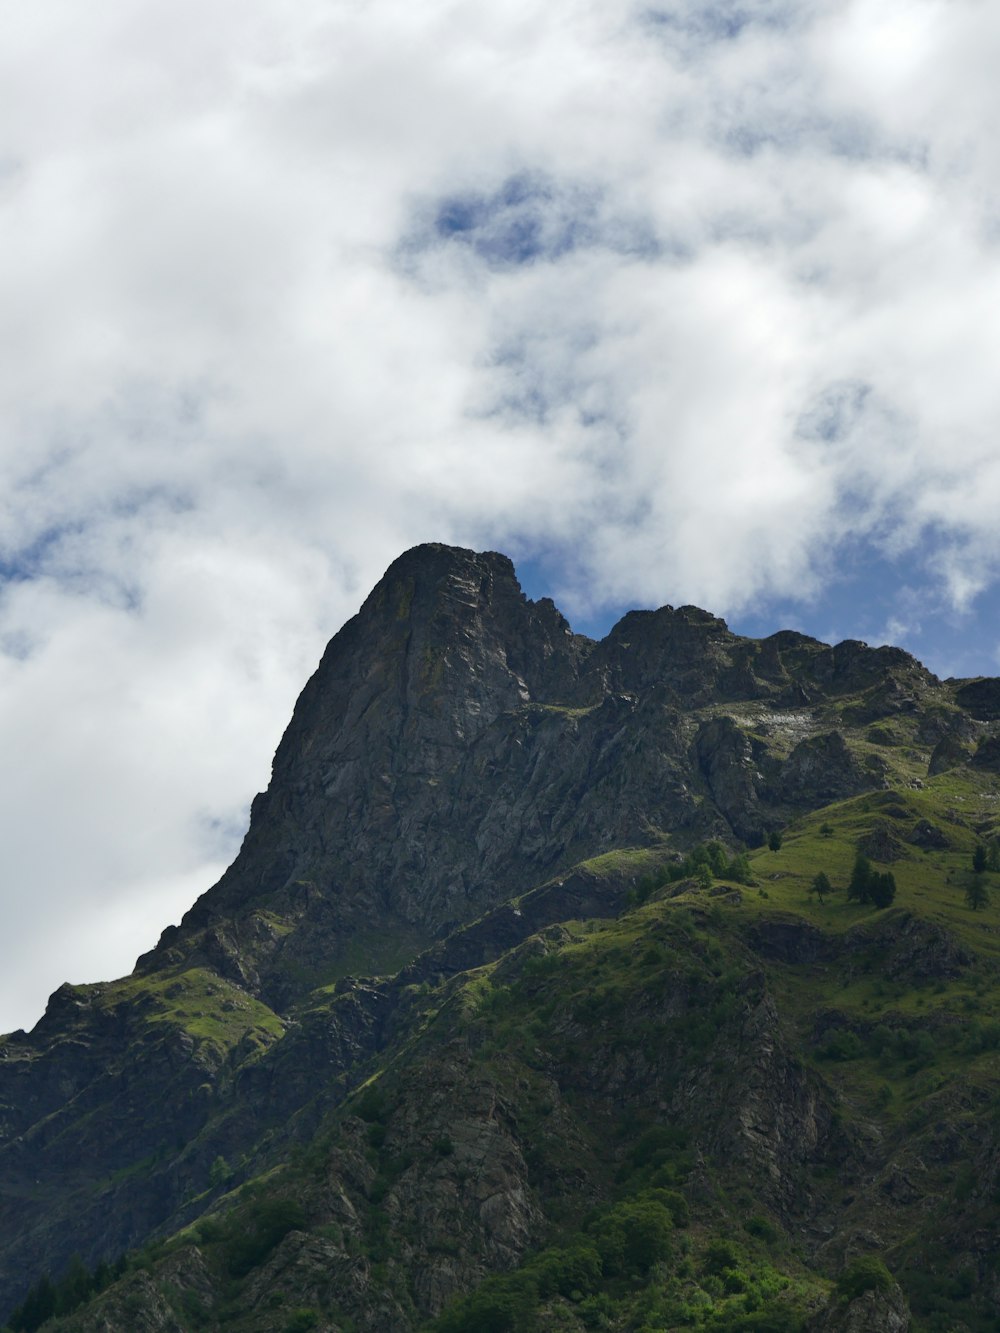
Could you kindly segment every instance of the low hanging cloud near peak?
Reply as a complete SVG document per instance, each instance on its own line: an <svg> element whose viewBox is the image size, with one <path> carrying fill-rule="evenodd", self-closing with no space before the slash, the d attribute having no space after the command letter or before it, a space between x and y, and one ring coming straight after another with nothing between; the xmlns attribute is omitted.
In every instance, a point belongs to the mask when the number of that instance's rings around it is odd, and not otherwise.
<svg viewBox="0 0 1000 1333"><path fill-rule="evenodd" d="M1000 396L994 361L1000 338L1000 153L995 134L1000 17L976 0L718 0L610 8L587 1L298 5L110 0L98 13L43 0L10 24L0 69L0 339L0 726L9 765L2 797L9 936L23 944L4 972L0 1027L32 1021L56 984L122 971L225 865L298 691L326 641L401 549L427 538L509 550L585 626L630 604L699 603L744 624L800 623L824 637L895 635L938 670L990 670L997 637L964 635L997 590Z"/></svg>

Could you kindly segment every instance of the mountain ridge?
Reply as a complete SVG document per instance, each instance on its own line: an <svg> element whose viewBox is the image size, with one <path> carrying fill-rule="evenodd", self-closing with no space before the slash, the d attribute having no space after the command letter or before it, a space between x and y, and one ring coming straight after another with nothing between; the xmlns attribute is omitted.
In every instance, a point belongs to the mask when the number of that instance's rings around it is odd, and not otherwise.
<svg viewBox="0 0 1000 1333"><path fill-rule="evenodd" d="M715 932L730 975L767 977L750 1007L719 994L718 1051L731 1050L752 1098L691 1066L689 1093L712 1129L698 1150L736 1180L741 1174L820 1267L849 1253L807 1238L796 1192L826 1199L828 1186L804 1183L834 1152L838 1090L813 1052L838 1041L867 1052L870 1027L817 1017L807 1033L785 1009L800 967L815 968L814 993L826 995L825 967L849 975L876 954L915 988L993 976L992 943L938 903L973 841L993 838L999 681L941 681L902 650L847 641L832 647L790 630L749 640L697 607L629 612L600 642L575 634L551 601L525 599L508 557L430 544L403 554L327 648L278 747L268 791L255 799L248 834L231 868L122 980L57 990L35 1030L0 1039L0 1287L9 1309L43 1272L57 1277L76 1250L90 1267L191 1225L235 1186L289 1171L335 1120L349 1141L345 1194L392 1232L401 1215L427 1206L420 1175L405 1167L383 1189L397 1211L385 1215L347 1110L359 1087L398 1066L423 1087L418 1054L457 1088L428 1013L456 1012L455 1050L475 1047L479 1011L468 997L509 990L515 1009L532 988L532 959L574 959L586 938L564 923L584 921L611 953L634 935L638 955L621 987L646 1011L642 949L704 969L699 932ZM446 1282L431 1251L414 1250L409 1265L417 1290L391 1298L371 1279L338 1323L333 1296L300 1301L321 1327L408 1330L435 1316L486 1272L512 1267L551 1230L546 1173L532 1183L524 1144L511 1129L504 1246L461 1259ZM832 906L825 919L788 894L828 861L843 868L860 844L895 871L911 901L889 911L875 936ZM694 1133L668 1073L635 1056L632 1087L614 1093L631 1116L654 1115ZM589 1142L602 1074L577 1087L562 1037L550 1074L566 1131ZM217 1301L216 1249L181 1245L163 1260L196 1264L179 1287ZM589 1146L586 1182L564 1196L570 1213L613 1190L600 1150ZM179 1317L154 1280L154 1260L121 1279L143 1288L164 1329ZM769 859L767 836L784 830L789 881L744 886ZM778 1097L737 1051L782 1049ZM803 1309L822 1319L822 1279L802 1277ZM236 1304L235 1327L285 1327L259 1311ZM844 1161L872 1156L852 1118ZM696 1004L681 967L667 1006ZM805 1139L789 1122L785 1101L816 1123ZM301 1191L325 1217L331 1203L306 1180ZM685 1185L696 1213L704 1214L695 1170ZM99 1327L137 1328L135 1310ZM496 1096L520 1098L494 1070ZM609 1142L620 1142L614 1117L603 1126ZM429 1179L452 1167L440 1153ZM595 972L611 966L595 943ZM680 1043L680 1068L698 1045ZM644 1080L665 1109L645 1102ZM640 947L639 917L653 939ZM683 917L696 936L673 930Z"/></svg>
<svg viewBox="0 0 1000 1333"><path fill-rule="evenodd" d="M857 689L894 669L936 680L900 649L876 649L850 640L833 648L787 631L757 642L732 634L722 620L694 607L627 613L602 642L575 635L550 601L527 602L508 557L428 544L395 560L358 613L335 637L302 695L275 757L273 785L280 791L281 810L266 792L255 799L245 845L219 884L207 892L139 966L154 966L186 934L209 927L218 902L221 917L259 891L268 900L298 884L311 920L328 904L321 883L336 880L339 913L354 894L363 913L379 892L375 878L391 882L395 896L379 904L414 941L424 943L555 867L550 838L541 840L536 829L537 792L524 801L497 782L489 803L459 794L459 818L450 824L443 806L455 800L447 786L436 792L456 753L466 754L466 786L482 787L501 769L509 770L529 739L501 720L531 706L567 714L578 708L577 733L595 709L606 734L652 692L651 709L768 698L801 706L810 689ZM596 766L608 763L606 736L577 746L575 790L584 791ZM479 847L455 847L472 826L495 850L483 865ZM788 682L784 657L810 666L806 684ZM211 940L207 959L215 967L228 967L226 941ZM753 841L765 832L739 815L732 834ZM514 837L545 843L534 858L515 854ZM639 841L645 812L630 819L619 836ZM594 850L576 841L564 858L569 865ZM385 857L377 846L391 825L396 855ZM675 828L692 814L672 807L665 819ZM329 738L322 756L315 753L317 735ZM400 752L417 758L403 769L398 762ZM566 820L563 810L545 811L543 817ZM371 660L396 666L389 676ZM255 984L236 967L234 980ZM330 724L339 705L344 723ZM556 743L571 744L564 727ZM675 667L665 678L663 660ZM504 888L490 887L502 875Z"/></svg>

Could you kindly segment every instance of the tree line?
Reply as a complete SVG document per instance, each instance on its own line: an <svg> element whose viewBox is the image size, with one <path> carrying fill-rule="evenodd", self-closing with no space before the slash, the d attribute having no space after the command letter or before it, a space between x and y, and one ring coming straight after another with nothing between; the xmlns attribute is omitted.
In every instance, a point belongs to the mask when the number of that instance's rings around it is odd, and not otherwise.
<svg viewBox="0 0 1000 1333"><path fill-rule="evenodd" d="M871 904L877 909L884 909L890 906L895 899L897 888L894 876L891 871L879 872L862 852L857 853L847 889L848 901L856 901L862 905ZM836 891L826 871L820 871L811 882L809 892L823 902L826 896Z"/></svg>

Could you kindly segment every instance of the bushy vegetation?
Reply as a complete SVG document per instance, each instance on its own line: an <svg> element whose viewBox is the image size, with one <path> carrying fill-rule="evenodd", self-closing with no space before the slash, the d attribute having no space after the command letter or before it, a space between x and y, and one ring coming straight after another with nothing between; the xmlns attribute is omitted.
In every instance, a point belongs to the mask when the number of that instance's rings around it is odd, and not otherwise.
<svg viewBox="0 0 1000 1333"><path fill-rule="evenodd" d="M830 895L833 891L833 886L828 876L825 871L820 871L813 878L810 885L810 894L816 896L820 903L824 902L826 897Z"/></svg>
<svg viewBox="0 0 1000 1333"><path fill-rule="evenodd" d="M899 1279L915 1317L915 1327L923 1333L953 1333L957 1328L969 1333L996 1333L996 1313L994 1303L977 1290L975 1271L969 1265L953 1272L949 1254L939 1252L926 1267L904 1270L899 1273Z"/></svg>
<svg viewBox="0 0 1000 1333"><path fill-rule="evenodd" d="M938 1052L938 1044L933 1033L924 1027L892 1027L882 1023L867 1031L859 1032L846 1027L839 1027L832 1030L818 1047L818 1053L823 1060L848 1061L868 1056L874 1058L883 1069L899 1063L906 1063L909 1073L914 1073L936 1060Z"/></svg>
<svg viewBox="0 0 1000 1333"><path fill-rule="evenodd" d="M261 1263L290 1231L304 1228L306 1221L302 1206L295 1199L266 1197L253 1201L245 1216L233 1227L227 1243L228 1267L233 1276L242 1276Z"/></svg>
<svg viewBox="0 0 1000 1333"><path fill-rule="evenodd" d="M864 905L869 903L880 909L888 908L896 897L896 881L892 872L877 872L866 856L859 852L856 857L850 881L847 890L848 899Z"/></svg>
<svg viewBox="0 0 1000 1333"><path fill-rule="evenodd" d="M112 1265L102 1263L92 1272L87 1269L80 1258L76 1255L64 1274L55 1282L46 1273L30 1290L24 1300L10 1315L6 1327L14 1333L33 1333L54 1316L69 1315L93 1296L103 1291L125 1271L126 1261L122 1258Z"/></svg>
<svg viewBox="0 0 1000 1333"><path fill-rule="evenodd" d="M765 1261L751 1258L739 1244L720 1236L710 1237L696 1251L686 1237L679 1243L675 1235L675 1203L663 1191L645 1190L597 1212L567 1243L531 1254L516 1272L488 1278L472 1293L458 1300L425 1327L428 1333L529 1333L551 1323L561 1306L568 1305L586 1329L626 1328L638 1331L681 1327L706 1330L758 1330L774 1333L799 1333L807 1327L805 1291Z"/></svg>
<svg viewBox="0 0 1000 1333"><path fill-rule="evenodd" d="M892 1277L882 1260L874 1255L864 1255L853 1260L843 1271L837 1282L837 1292L849 1302L868 1291L885 1291L890 1289L893 1283Z"/></svg>
<svg viewBox="0 0 1000 1333"><path fill-rule="evenodd" d="M633 901L640 904L648 901L654 892L668 884L691 878L698 880L705 888L717 879L750 886L755 883L749 856L744 852L729 853L720 841L713 840L694 847L683 859L663 865L653 873L642 877L633 891Z"/></svg>
<svg viewBox="0 0 1000 1333"><path fill-rule="evenodd" d="M763 846L747 856L710 841L638 882L628 911L616 920L565 922L465 974L431 977L408 991L427 1024L367 1066L372 1078L329 1115L323 1139L303 1150L296 1172L252 1185L226 1199L231 1211L204 1218L167 1247L197 1243L221 1296L207 1311L190 1291L171 1298L184 1327L244 1326L246 1294L290 1231L305 1229L335 1242L418 1322L404 1273L423 1237L407 1210L417 1172L447 1179L459 1199L475 1179L466 1133L444 1119L407 1144L406 1124L418 1119L400 1081L425 1058L466 1061L470 1079L494 1090L526 1166L526 1185L547 1216L551 1243L459 1299L426 1327L436 1333L691 1329L796 1333L829 1292L830 1274L807 1273L793 1218L776 1225L766 1189L710 1151L696 1115L684 1120L684 1107L729 1095L730 1066L763 1002L779 1013L788 1059L832 1116L827 1140L857 1108L892 1140L902 1133L955 1135L958 1164L926 1153L929 1197L940 1197L971 1230L993 1197L979 1181L967 1135L980 1107L994 1105L1000 1033L1000 951L988 911L967 912L961 897L972 875L988 883L991 806L974 807L969 790L952 774L948 791L962 822L948 823L935 792L871 793L785 827L779 857ZM931 1273L899 1244L884 1253L914 1303L914 1333L945 1333L963 1322L972 1333L990 1328L975 1302L976 1274L937 1258ZM308 1190L334 1175L327 1149L343 1132L356 1158L342 1177L358 1225L317 1217ZM298 1333L330 1321L333 1295L305 1290L275 1297L273 1328ZM11 1329L32 1331L75 1299L67 1276L39 1282L12 1317ZM890 875L855 853L876 814L892 822L901 850ZM844 1301L891 1281L881 1260L847 1267L835 1288ZM152 1013L189 1024L203 1001L200 978L189 978ZM760 890L739 895L655 894L657 889L684 880L748 883ZM818 1159L808 1164L810 1194L828 1204L844 1190L833 1166ZM235 1175L223 1157L203 1155L195 1187L230 1188ZM928 817L949 833L947 847L915 848L908 834ZM656 1102L643 1105L621 1090L634 1067L656 1082ZM159 1264L173 1250L160 1245L130 1260L170 1291ZM664 853L661 847L621 854L624 864L643 869ZM861 909L879 908L898 875L902 905L884 915ZM912 1211L914 1235L947 1223ZM75 1286L83 1302L103 1288L96 1274ZM443 1254L463 1254L461 1235L434 1241ZM613 1092L602 1089L609 1066L626 1071ZM986 869L974 870L975 846L987 848Z"/></svg>

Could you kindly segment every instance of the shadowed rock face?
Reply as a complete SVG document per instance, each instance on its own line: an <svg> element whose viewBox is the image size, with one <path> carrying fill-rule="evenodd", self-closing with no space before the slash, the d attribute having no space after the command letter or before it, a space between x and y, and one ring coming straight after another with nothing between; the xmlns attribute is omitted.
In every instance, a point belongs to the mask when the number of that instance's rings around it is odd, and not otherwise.
<svg viewBox="0 0 1000 1333"><path fill-rule="evenodd" d="M829 1307L811 1324L811 1333L908 1333L911 1323L909 1310L901 1289L894 1283L888 1290L868 1291L848 1302L831 1299Z"/></svg>
<svg viewBox="0 0 1000 1333"><path fill-rule="evenodd" d="M1000 678L981 678L959 684L955 697L958 704L975 718L982 720L995 720L1000 718Z"/></svg>
<svg viewBox="0 0 1000 1333"><path fill-rule="evenodd" d="M258 984L253 962L272 951L273 940L249 941L243 916L235 939L219 939L218 925L258 903L310 927L314 944L326 957L353 933L390 920L412 944L427 941L449 922L468 919L479 907L519 886L552 856L545 849L525 850L508 866L508 853L525 835L525 816L510 818L505 807L518 799L516 784L498 782L500 767L517 769L526 731L545 718L524 709L572 696L590 641L574 634L550 601L527 602L507 557L429 545L409 552L395 563L352 621L335 637L302 695L275 758L271 786L253 804L251 827L238 858L219 884L201 899L142 966L157 966L168 949L187 946L194 936L216 965L239 968L244 954L249 967L239 979ZM499 862L502 883L493 883Z"/></svg>
<svg viewBox="0 0 1000 1333"><path fill-rule="evenodd" d="M976 767L1000 773L1000 737L994 735L983 738L970 762Z"/></svg>
<svg viewBox="0 0 1000 1333"><path fill-rule="evenodd" d="M574 633L550 600L527 601L507 557L430 544L402 555L330 645L300 698L278 750L268 791L254 800L250 829L232 867L138 964L133 978L106 986L59 988L37 1029L0 1043L0 1304L16 1300L39 1270L57 1270L76 1249L92 1264L189 1220L216 1156L236 1162L285 1125L303 1140L407 1019L407 989L497 957L534 932L574 916L615 915L632 881L572 869L615 848L653 847L664 857L706 838L751 843L825 802L885 785L878 768L859 761L853 728L886 716L902 728L915 710L936 708L931 745L980 738L990 683L978 682L963 713L960 684L943 685L903 652L850 642L833 648L789 631L758 641L733 635L722 620L694 607L629 613L600 644ZM804 1127L795 1151L802 1158L825 1113L787 1060L771 1056L771 1010L758 1004L759 1027L741 1030L774 1084L787 1090L793 1118L761 1102L762 1080L754 1074L728 1123L748 1162L770 1179L774 1143L792 1144L794 1122ZM211 1040L184 1027L210 992ZM811 958L820 945L782 939L755 942L765 955L802 947ZM518 1202L504 1243L513 1249L533 1214ZM302 1002L319 986L331 988L320 1008ZM978 750L978 763L994 764L989 743Z"/></svg>
<svg viewBox="0 0 1000 1333"><path fill-rule="evenodd" d="M667 830L688 840L716 835L754 843L797 811L880 784L878 774L861 770L837 732L804 738L787 761L778 761L727 717L699 724L696 710L755 700L764 708L869 689L876 702L898 676L913 696L935 679L903 652L850 642L834 648L788 632L761 642L733 635L722 620L694 607L628 613L601 644L574 634L550 600L527 601L506 556L433 545L415 548L396 561L353 619L336 635L303 693L275 758L271 785L253 804L250 830L233 866L139 965L147 969L195 956L282 1008L322 975L358 969L360 953L381 970L394 968L438 936L581 860L615 846L656 842Z"/></svg>
<svg viewBox="0 0 1000 1333"><path fill-rule="evenodd" d="M955 734L949 734L944 736L937 742L929 760L928 771L930 777L968 761L969 757L969 750Z"/></svg>

